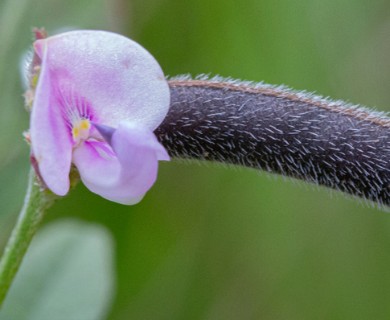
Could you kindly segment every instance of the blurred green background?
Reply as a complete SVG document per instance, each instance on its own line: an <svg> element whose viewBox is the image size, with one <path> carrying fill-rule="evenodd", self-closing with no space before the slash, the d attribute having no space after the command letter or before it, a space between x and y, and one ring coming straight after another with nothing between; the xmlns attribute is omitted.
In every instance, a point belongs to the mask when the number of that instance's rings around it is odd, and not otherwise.
<svg viewBox="0 0 390 320"><path fill-rule="evenodd" d="M174 162L161 164L158 182L139 205L128 207L108 202L87 191L81 184L50 210L34 248L25 262L7 302L1 319L153 319L390 319L390 215L366 203L353 200L335 192L247 169L227 169L221 166ZM29 167L28 148L22 138L22 131L28 129L28 114L24 111L19 69L20 57L32 44L31 26L45 26L50 34L66 28L111 30L129 36L143 45L156 57L167 75L207 73L275 84L285 84L294 88L315 91L323 95L372 106L384 111L390 110L390 2L386 0L190 0L0 0L0 248L5 245L23 201ZM17 309L24 309L25 315L14 316ZM51 309L50 297L59 304ZM52 286L54 279L66 279ZM71 302L76 294L79 303Z"/></svg>

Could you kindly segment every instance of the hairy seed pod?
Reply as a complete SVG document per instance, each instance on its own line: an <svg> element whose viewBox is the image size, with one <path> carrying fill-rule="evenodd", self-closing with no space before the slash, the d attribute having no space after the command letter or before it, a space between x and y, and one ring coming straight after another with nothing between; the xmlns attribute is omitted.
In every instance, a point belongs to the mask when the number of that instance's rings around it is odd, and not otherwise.
<svg viewBox="0 0 390 320"><path fill-rule="evenodd" d="M209 79L205 77L194 79L187 77L179 77L170 80L171 98L171 106L167 117L155 132L158 138L172 157L214 161L256 168L296 178L342 191L352 195L373 201L380 205L390 205L390 119L385 114L339 101L334 101L304 92L297 92L286 88L215 78Z"/></svg>

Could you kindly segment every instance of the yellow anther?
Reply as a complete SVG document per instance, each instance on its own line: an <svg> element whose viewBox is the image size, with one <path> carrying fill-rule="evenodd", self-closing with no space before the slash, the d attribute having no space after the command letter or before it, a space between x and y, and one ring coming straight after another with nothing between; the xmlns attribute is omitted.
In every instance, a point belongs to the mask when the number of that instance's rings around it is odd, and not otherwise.
<svg viewBox="0 0 390 320"><path fill-rule="evenodd" d="M88 139L91 126L91 125L88 119L79 119L73 122L72 131L72 135L73 139L77 144L84 140Z"/></svg>
<svg viewBox="0 0 390 320"><path fill-rule="evenodd" d="M89 120L85 119L84 119L80 121L80 128L83 130L89 130L90 128L90 124Z"/></svg>
<svg viewBox="0 0 390 320"><path fill-rule="evenodd" d="M76 140L78 137L80 133L79 127L73 127L72 130L72 134L74 139Z"/></svg>

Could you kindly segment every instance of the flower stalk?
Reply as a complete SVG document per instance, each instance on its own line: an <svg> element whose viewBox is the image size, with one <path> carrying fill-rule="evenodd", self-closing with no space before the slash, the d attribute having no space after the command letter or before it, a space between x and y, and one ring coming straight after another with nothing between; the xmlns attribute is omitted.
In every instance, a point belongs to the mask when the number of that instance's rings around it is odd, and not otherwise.
<svg viewBox="0 0 390 320"><path fill-rule="evenodd" d="M47 210L58 197L51 192L42 189L37 180L34 170L32 168L30 171L27 192L25 198L23 207L21 211L17 222L14 228L7 244L0 262L0 306L1 306L16 274L22 262L24 256L30 244L33 237L36 233L44 217Z"/></svg>

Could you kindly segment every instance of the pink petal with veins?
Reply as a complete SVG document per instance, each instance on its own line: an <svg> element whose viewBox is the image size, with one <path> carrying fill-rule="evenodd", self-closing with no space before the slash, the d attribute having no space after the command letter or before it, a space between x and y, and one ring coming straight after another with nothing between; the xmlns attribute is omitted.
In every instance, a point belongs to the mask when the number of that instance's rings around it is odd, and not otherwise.
<svg viewBox="0 0 390 320"><path fill-rule="evenodd" d="M72 31L34 42L38 56L42 51L41 47L46 46L51 49L48 52L48 60L51 70L55 70L59 76L57 80L59 87L77 91L78 95L87 98L93 106L98 118L104 119L104 124L114 127L121 121L126 119L130 121L137 122L153 131L162 122L168 111L170 99L170 93L166 79L159 65L149 52L135 42L120 35L104 31Z"/></svg>
<svg viewBox="0 0 390 320"><path fill-rule="evenodd" d="M134 204L139 202L154 183L157 177L158 161L160 159L169 160L169 157L162 145L158 142L154 134L150 130L135 123L126 122L122 122L112 135L111 142L112 149L116 156L107 155L103 150L101 146L107 142L99 142L92 144L87 142L75 150L73 156L73 161L79 171L83 183L92 191L109 200L124 204Z"/></svg>
<svg viewBox="0 0 390 320"><path fill-rule="evenodd" d="M37 85L31 116L30 132L32 144L32 151L39 167L40 174L48 188L58 195L65 195L69 189L69 173L71 164L72 150L72 143L66 123L63 119L55 92L55 84L52 80L52 74L46 62L47 58L47 49L43 56L43 60L38 87Z"/></svg>

